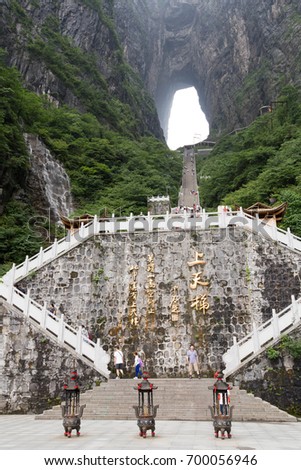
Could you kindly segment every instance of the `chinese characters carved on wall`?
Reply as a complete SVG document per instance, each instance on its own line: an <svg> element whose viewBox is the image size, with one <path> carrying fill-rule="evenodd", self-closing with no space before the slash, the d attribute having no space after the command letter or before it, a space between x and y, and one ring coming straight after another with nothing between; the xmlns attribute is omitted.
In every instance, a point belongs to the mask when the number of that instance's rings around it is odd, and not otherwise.
<svg viewBox="0 0 301 470"><path fill-rule="evenodd" d="M209 284L209 282L203 279L203 275L202 268L207 263L203 259L204 255L203 253L195 252L195 260L191 261L187 263L189 267L193 267L197 269L197 271L192 273L192 274L189 286L191 290L195 291L200 287L207 287ZM190 301L191 308L199 312L205 313L209 309L209 305L207 296L207 292L198 294L194 296Z"/></svg>

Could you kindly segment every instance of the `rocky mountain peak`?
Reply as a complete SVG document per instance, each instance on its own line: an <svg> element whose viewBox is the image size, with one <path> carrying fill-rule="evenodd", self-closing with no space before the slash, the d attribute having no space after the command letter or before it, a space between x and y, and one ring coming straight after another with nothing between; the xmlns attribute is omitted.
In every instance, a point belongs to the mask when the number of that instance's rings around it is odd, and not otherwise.
<svg viewBox="0 0 301 470"><path fill-rule="evenodd" d="M35 37L38 31L42 31L50 17L55 18L60 33L83 51L94 54L98 68L108 82L112 93L118 96L122 95L120 77L116 78L117 52L120 46L124 58L140 76L145 88L155 101L162 128L166 134L167 125L174 92L184 87L193 86L197 89L201 106L206 115L212 133L216 135L247 124L258 114L258 109L274 98L285 83L299 84L301 61L299 57L301 6L299 0L188 0L108 0L98 1L78 0L55 2L42 0L38 2L21 0L18 4L25 12L26 20L9 29L9 22L14 14L13 7L7 2L2 0L0 21L2 28L1 45L9 51L10 63L18 67L31 87L39 91L46 89L61 98L66 104L79 105L71 89L63 85L42 62L38 63L29 56L25 47L29 37ZM150 132L158 136L160 132L153 116L146 116Z"/></svg>
<svg viewBox="0 0 301 470"><path fill-rule="evenodd" d="M146 2L142 0L133 2L132 9L132 14L139 18L139 28L131 28L127 22L128 16L123 17L121 28L119 12L124 11L126 0L119 0L115 9L115 19L118 28L123 30L128 60L140 73L149 91L155 99L162 127L166 135L169 116L174 92L184 87L193 86L197 89L201 106L210 124L211 132L218 134L249 123L258 113L258 109L269 102L280 90L284 83L295 83L299 81L298 75L300 71L301 61L297 60L300 41L301 4L296 0L255 0L251 2L247 0L157 0ZM143 32L138 46L137 31Z"/></svg>

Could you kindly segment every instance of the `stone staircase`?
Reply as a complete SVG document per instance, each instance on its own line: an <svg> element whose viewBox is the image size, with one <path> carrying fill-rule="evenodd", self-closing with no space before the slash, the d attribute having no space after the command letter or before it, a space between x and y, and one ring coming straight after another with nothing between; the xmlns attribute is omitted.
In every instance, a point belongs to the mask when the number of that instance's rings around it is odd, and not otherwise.
<svg viewBox="0 0 301 470"><path fill-rule="evenodd" d="M154 392L154 405L159 404L156 420L211 421L211 415L208 406L212 404L212 391L207 388L214 383L214 379L165 379L149 379L154 386L158 387ZM86 420L136 420L133 406L137 404L137 397L138 393L134 388L141 380L125 379L111 380L81 394L81 404L87 404L82 418ZM290 422L295 422L296 418L272 405L234 386L231 395L231 405L234 405L233 421ZM50 410L46 410L43 414L35 416L38 420L62 419L60 406L56 406Z"/></svg>

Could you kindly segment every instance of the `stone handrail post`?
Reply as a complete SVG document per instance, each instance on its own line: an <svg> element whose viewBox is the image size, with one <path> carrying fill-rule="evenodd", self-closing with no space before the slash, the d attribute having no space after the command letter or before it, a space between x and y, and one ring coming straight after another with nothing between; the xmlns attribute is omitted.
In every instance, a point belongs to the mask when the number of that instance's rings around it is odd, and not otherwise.
<svg viewBox="0 0 301 470"><path fill-rule="evenodd" d="M260 347L260 342L259 337L257 325L253 322L253 330L252 334L253 348L254 353L255 353L260 350L261 345Z"/></svg>
<svg viewBox="0 0 301 470"><path fill-rule="evenodd" d="M12 304L14 291L14 286L12 282L8 287L9 291L8 293L7 300L10 304Z"/></svg>
<svg viewBox="0 0 301 470"><path fill-rule="evenodd" d="M64 336L65 326L64 319L64 315L62 314L59 319L58 322L58 341L62 343L64 342Z"/></svg>
<svg viewBox="0 0 301 470"><path fill-rule="evenodd" d="M76 345L76 352L79 354L83 353L82 352L82 340L83 342L82 333L82 327L80 326L77 332Z"/></svg>
<svg viewBox="0 0 301 470"><path fill-rule="evenodd" d="M52 251L53 257L54 259L57 255L58 249L58 242L56 238L55 238L54 242L52 246Z"/></svg>
<svg viewBox="0 0 301 470"><path fill-rule="evenodd" d="M24 262L24 268L25 274L28 274L29 256L27 254Z"/></svg>
<svg viewBox="0 0 301 470"><path fill-rule="evenodd" d="M47 309L47 305L45 301L43 304L43 306L41 312L41 317L40 324L42 328L46 328L46 318L48 314Z"/></svg>
<svg viewBox="0 0 301 470"><path fill-rule="evenodd" d="M223 210L219 210L218 215L218 224L220 228L226 228L227 224L226 217L226 211L222 209Z"/></svg>
<svg viewBox="0 0 301 470"><path fill-rule="evenodd" d="M206 221L208 217L208 216L205 209L202 210L202 214L201 218L202 217L201 227L204 231L206 227Z"/></svg>
<svg viewBox="0 0 301 470"><path fill-rule="evenodd" d="M294 239L289 227L287 229L286 239L287 237L287 246L292 249L294 249Z"/></svg>
<svg viewBox="0 0 301 470"><path fill-rule="evenodd" d="M164 229L165 231L169 231L170 229L169 224L169 220L170 216L169 212L166 212L166 213L164 217Z"/></svg>
<svg viewBox="0 0 301 470"><path fill-rule="evenodd" d="M38 264L38 265L42 265L43 261L43 254L44 252L43 247L40 247L38 258L37 260Z"/></svg>
<svg viewBox="0 0 301 470"><path fill-rule="evenodd" d="M84 235L85 229L84 231L84 226L83 221L80 226L79 232L80 238L80 239L84 239Z"/></svg>
<svg viewBox="0 0 301 470"><path fill-rule="evenodd" d="M147 216L148 228L149 232L153 231L153 219L150 214L150 212L148 212Z"/></svg>
<svg viewBox="0 0 301 470"><path fill-rule="evenodd" d="M298 305L297 303L294 295L291 296L292 306L292 310L293 322L295 323L299 321L298 309Z"/></svg>
<svg viewBox="0 0 301 470"><path fill-rule="evenodd" d="M11 276L10 282L13 286L14 285L16 276L16 265L14 262L11 270L11 272L10 270Z"/></svg>
<svg viewBox="0 0 301 470"><path fill-rule="evenodd" d="M96 344L95 347L95 354L94 361L96 366L99 367L100 365L101 351L100 342L100 338L97 338Z"/></svg>
<svg viewBox="0 0 301 470"><path fill-rule="evenodd" d="M235 336L233 336L233 347L232 345L234 352L234 356L236 364L236 365L240 363L239 347L237 341L237 337Z"/></svg>
<svg viewBox="0 0 301 470"><path fill-rule="evenodd" d="M273 334L273 338L276 339L280 334L279 324L279 320L275 310L276 309L272 309L272 320Z"/></svg>
<svg viewBox="0 0 301 470"><path fill-rule="evenodd" d="M28 289L28 290L24 297L25 302L24 303L24 315L28 317L29 315L30 305L31 301L30 296L30 289Z"/></svg>
<svg viewBox="0 0 301 470"><path fill-rule="evenodd" d="M94 360L95 366L102 370L107 369L107 366L110 360L110 357L108 353L104 351L100 344L100 340L98 337L94 350L95 351ZM107 374L107 379L109 375L110 374Z"/></svg>
<svg viewBox="0 0 301 470"><path fill-rule="evenodd" d="M94 215L93 224L93 235L97 235L99 232L99 223L97 215Z"/></svg>

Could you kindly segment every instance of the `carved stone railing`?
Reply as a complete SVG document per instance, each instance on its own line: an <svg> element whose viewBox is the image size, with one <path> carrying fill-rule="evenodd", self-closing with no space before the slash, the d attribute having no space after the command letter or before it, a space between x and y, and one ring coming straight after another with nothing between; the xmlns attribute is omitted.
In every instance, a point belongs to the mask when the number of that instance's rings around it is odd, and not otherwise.
<svg viewBox="0 0 301 470"><path fill-rule="evenodd" d="M64 316L62 315L59 317L47 310L46 305L42 306L30 298L30 293L24 293L12 286L8 286L2 283L0 285L0 297L11 306L17 308L24 316L33 321L35 326L41 329L44 334L49 337L63 347L65 346L78 355L88 364L108 379L109 375L108 364L110 359L109 354L104 351L99 342L95 343L82 335L81 327L76 329L64 322Z"/></svg>
<svg viewBox="0 0 301 470"><path fill-rule="evenodd" d="M189 211L177 214L166 213L165 215L145 215L125 217L114 217L107 219L100 219L99 221L97 216L87 224L81 226L78 230L73 233L70 232L65 238L55 241L52 245L45 249L41 248L39 252L32 257L26 257L25 261L17 266L13 265L12 269L3 276L2 281L8 285L12 285L33 272L79 245L91 237L100 235L142 232L146 233L165 232L169 232L176 233L186 231L203 230L207 230L213 227L224 229L230 226L242 226L251 232L259 234L266 238L274 240L287 247L301 252L301 238L294 236L289 229L285 231L273 226L267 224L257 218L252 217L246 214L242 210L234 212L225 211L221 207L218 212L209 213L204 210L200 212L193 214ZM176 236L171 239L176 241Z"/></svg>
<svg viewBox="0 0 301 470"><path fill-rule="evenodd" d="M292 295L292 304L277 314L274 309L272 312L272 317L267 321L259 326L253 325L253 331L238 342L236 341L236 337L233 337L234 342L232 347L223 355L223 362L225 363L226 367L224 371L225 376L229 376L242 366L244 366L257 355L261 353L265 349L275 342L280 339L281 336L295 328L301 322L301 297L297 301Z"/></svg>

